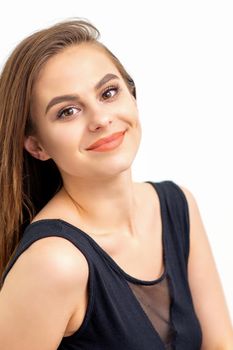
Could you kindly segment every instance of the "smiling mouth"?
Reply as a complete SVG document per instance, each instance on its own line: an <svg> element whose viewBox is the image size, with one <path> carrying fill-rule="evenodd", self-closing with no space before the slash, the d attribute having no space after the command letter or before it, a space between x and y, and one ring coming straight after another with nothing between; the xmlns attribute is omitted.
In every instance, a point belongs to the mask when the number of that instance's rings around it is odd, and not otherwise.
<svg viewBox="0 0 233 350"><path fill-rule="evenodd" d="M116 133L111 135L109 138L102 139L88 148L87 150L102 152L109 151L114 149L118 147L122 142L124 138L124 133L125 135L126 129L125 131Z"/></svg>
<svg viewBox="0 0 233 350"><path fill-rule="evenodd" d="M93 150L98 149L98 150L111 147L112 144L113 146L116 142L118 143L121 138L122 140L124 135L126 131L126 130L123 131L114 133L108 137L102 138L97 141L87 148L87 150Z"/></svg>

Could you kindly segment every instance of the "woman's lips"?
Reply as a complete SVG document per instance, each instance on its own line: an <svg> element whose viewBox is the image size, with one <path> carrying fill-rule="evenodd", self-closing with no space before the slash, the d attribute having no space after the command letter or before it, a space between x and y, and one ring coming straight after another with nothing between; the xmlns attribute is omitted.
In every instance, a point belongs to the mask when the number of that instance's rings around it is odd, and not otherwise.
<svg viewBox="0 0 233 350"><path fill-rule="evenodd" d="M124 131L118 132L113 134L108 137L102 138L87 148L87 150L100 151L105 151L113 149L119 146L123 140L124 135L125 133L125 129Z"/></svg>

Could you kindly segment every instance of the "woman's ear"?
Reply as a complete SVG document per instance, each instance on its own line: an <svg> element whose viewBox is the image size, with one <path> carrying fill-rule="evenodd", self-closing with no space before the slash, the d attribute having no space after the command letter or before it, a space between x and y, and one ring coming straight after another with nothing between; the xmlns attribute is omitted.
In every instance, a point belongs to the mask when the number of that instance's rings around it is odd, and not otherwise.
<svg viewBox="0 0 233 350"><path fill-rule="evenodd" d="M43 148L38 140L35 136L29 135L31 136L25 136L24 143L24 148L35 158L43 161L47 160L51 158Z"/></svg>

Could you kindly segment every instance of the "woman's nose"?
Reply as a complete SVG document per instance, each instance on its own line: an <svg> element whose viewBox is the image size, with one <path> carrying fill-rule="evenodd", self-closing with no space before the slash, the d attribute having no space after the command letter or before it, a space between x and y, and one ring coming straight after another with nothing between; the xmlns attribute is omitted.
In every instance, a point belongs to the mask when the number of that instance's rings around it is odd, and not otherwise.
<svg viewBox="0 0 233 350"><path fill-rule="evenodd" d="M88 127L90 131L95 131L96 129L103 128L107 128L105 127L112 123L112 115L105 110L104 110L100 108L96 108L96 109L91 111L89 114L88 123Z"/></svg>

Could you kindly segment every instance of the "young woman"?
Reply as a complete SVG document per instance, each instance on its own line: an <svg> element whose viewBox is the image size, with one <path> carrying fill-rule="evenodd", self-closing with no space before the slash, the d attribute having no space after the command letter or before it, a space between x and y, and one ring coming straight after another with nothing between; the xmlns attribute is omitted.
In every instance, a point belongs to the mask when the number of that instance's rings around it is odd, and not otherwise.
<svg viewBox="0 0 233 350"><path fill-rule="evenodd" d="M1 110L0 115L0 195L1 288L0 297L0 350L79 350L84 349L107 350L160 350L164 349L197 350L233 349L233 332L221 285L208 241L195 200L189 191L171 181L137 183L132 181L131 166L140 144L141 130L136 101L136 90L133 81L119 61L99 40L99 32L92 24L81 20L70 20L35 33L19 44L9 58L1 74L0 89Z"/></svg>

